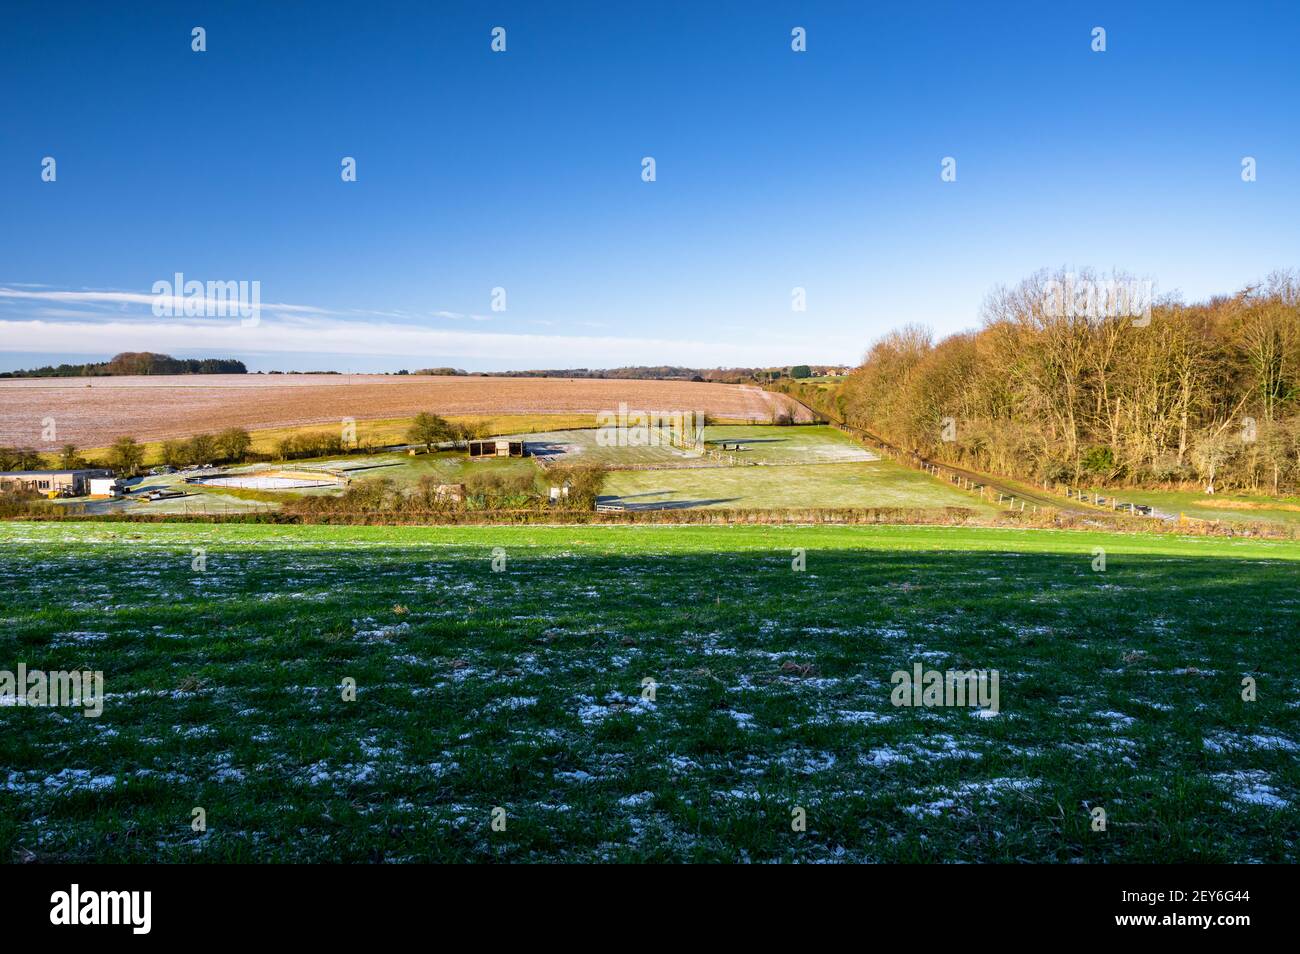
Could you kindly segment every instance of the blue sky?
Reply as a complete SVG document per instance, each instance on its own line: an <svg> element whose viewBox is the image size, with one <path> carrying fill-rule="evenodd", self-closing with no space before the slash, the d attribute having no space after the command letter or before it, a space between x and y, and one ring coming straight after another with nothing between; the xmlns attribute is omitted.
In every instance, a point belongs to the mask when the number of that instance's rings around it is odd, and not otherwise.
<svg viewBox="0 0 1300 954"><path fill-rule="evenodd" d="M925 322L941 334L977 325L983 296L1042 267L1122 269L1191 300L1238 288L1276 268L1300 266L1300 69L1294 63L1300 4L1166 3L885 4L841 3L67 3L9 0L0 30L0 368L107 356L123 349L243 357L251 367L362 371L447 365L483 369L670 363L702 366L857 361L872 340L902 322ZM260 281L263 318L254 328L228 318L155 318L150 289L177 272L193 279ZM807 28L807 53L790 50L792 27ZM1241 182L1242 157L1256 157L1258 181ZM939 180L943 157L957 158L957 182ZM342 157L357 159L357 182L340 181ZM506 28L507 52L490 51L492 27ZM208 52L191 51L192 27L206 28ZM641 181L641 157L655 157L657 181ZM1106 28L1107 52L1090 50L1093 27ZM791 311L793 287L807 289L807 311ZM57 181L41 181L43 157L56 158ZM491 310L493 288L506 289L506 311Z"/></svg>

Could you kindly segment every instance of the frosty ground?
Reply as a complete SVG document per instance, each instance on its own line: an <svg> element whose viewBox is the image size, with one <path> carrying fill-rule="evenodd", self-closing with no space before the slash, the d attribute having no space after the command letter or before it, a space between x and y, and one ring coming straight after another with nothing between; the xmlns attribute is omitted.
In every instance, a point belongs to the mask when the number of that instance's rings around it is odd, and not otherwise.
<svg viewBox="0 0 1300 954"><path fill-rule="evenodd" d="M1300 545L1284 542L935 527L710 527L425 528L0 523L0 668L103 669L107 699L98 720L67 710L0 707L0 847L12 861L444 860L1297 861ZM980 719L969 708L894 708L889 676L919 662L932 669L998 669L1000 714ZM193 809L205 809L207 831L192 830ZM1257 685L1257 701L1242 701L1244 678ZM791 829L795 808L806 812L806 832ZM1092 829L1096 807L1106 811L1106 830ZM793 570L794 550L805 550L806 571Z"/></svg>

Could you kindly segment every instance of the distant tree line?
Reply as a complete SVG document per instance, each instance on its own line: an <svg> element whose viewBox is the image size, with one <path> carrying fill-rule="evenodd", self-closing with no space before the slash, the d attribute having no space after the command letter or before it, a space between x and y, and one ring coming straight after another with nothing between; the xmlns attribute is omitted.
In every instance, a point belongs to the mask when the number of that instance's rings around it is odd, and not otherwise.
<svg viewBox="0 0 1300 954"><path fill-rule="evenodd" d="M785 377L802 378L837 370L839 366L807 365L795 365L779 368L693 368L674 366L635 366L607 369L576 368L495 372L480 372L480 376L572 378L634 380L672 380L717 383L740 383L765 382ZM442 373L435 369L422 373Z"/></svg>
<svg viewBox="0 0 1300 954"><path fill-rule="evenodd" d="M0 377L8 378L140 375L217 374L245 374L247 370L243 362L231 359L177 359L165 354L127 352L118 354L107 362L80 364L63 364L27 370L0 372Z"/></svg>
<svg viewBox="0 0 1300 954"><path fill-rule="evenodd" d="M1236 293L1189 306L1171 298L1154 301L1144 313L1104 314L1089 308L1062 308L1058 291L1065 280L1102 285L1128 279L1040 272L1013 288L999 288L985 301L982 328L935 341L927 329L913 325L891 332L871 347L862 365L822 402L822 409L928 457L1016 477L1053 481L1168 485L1195 484L1210 493L1223 489L1278 492L1300 488L1300 276L1281 272Z"/></svg>
<svg viewBox="0 0 1300 954"><path fill-rule="evenodd" d="M217 434L199 434L187 440L168 440L161 443L160 456L162 464L178 468L195 464L236 463L249 459L252 441L248 432L240 428L229 428ZM145 468L145 447L132 436L123 436L116 439L106 451L102 461L90 461L83 457L75 445L66 443L56 455L55 468L65 470L106 467L122 477L137 477ZM40 453L30 448L0 447L0 471L38 470L47 466Z"/></svg>

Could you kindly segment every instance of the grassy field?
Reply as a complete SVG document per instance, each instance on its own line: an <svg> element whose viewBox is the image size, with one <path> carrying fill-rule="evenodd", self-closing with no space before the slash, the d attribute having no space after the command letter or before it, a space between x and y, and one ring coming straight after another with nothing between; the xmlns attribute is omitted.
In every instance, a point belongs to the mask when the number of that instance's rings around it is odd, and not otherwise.
<svg viewBox="0 0 1300 954"><path fill-rule="evenodd" d="M630 446L602 446L596 428L588 428L519 433L509 436L525 441L531 454L557 463L570 464L595 464L612 467L687 466L698 462L700 456L665 443Z"/></svg>
<svg viewBox="0 0 1300 954"><path fill-rule="evenodd" d="M740 460L771 464L812 464L875 460L878 456L842 432L828 425L784 426L711 426L705 429L705 443L714 448L724 442L740 442L743 448L734 454Z"/></svg>
<svg viewBox="0 0 1300 954"><path fill-rule="evenodd" d="M784 426L760 425L710 425L705 429L704 438L708 450L720 450L722 443L741 442L744 448L728 452L739 461L767 464L817 464L875 460L876 455L834 428L823 425ZM600 432L595 429L571 429L537 433L522 433L514 436L525 440L533 453L566 463L587 462L621 468L687 466L714 463L702 455L663 443L643 446L602 446Z"/></svg>
<svg viewBox="0 0 1300 954"><path fill-rule="evenodd" d="M910 527L707 527L412 528L0 523L0 668L103 669L108 697L100 719L51 708L0 707L0 851L18 861L348 860L1297 861L1299 544L1232 539ZM980 719L972 709L891 706L891 673L914 665L998 670L1001 680L999 715ZM1258 680L1258 702L1242 702L1241 680ZM1107 830L1092 830L1090 809L1105 808ZM207 831L190 828L195 807L206 810ZM794 549L806 550L806 572L791 569ZM806 812L806 831L792 831L793 810ZM345 680L356 679L356 701L343 701ZM507 561L494 573L493 548Z"/></svg>
<svg viewBox="0 0 1300 954"><path fill-rule="evenodd" d="M936 508L948 506L968 508L983 513L996 513L998 508L974 495L888 460L865 463L818 464L771 467L734 467L645 471L615 471L605 481L602 500L636 509L728 508L733 509L781 509L793 507Z"/></svg>
<svg viewBox="0 0 1300 954"><path fill-rule="evenodd" d="M1175 516L1181 513L1191 518L1221 521L1256 521L1285 524L1300 524L1300 498L1276 498L1260 495L1225 494L1210 496L1198 491L1180 491L1127 489L1112 491L1101 489L1091 492L1151 506L1158 511Z"/></svg>
<svg viewBox="0 0 1300 954"><path fill-rule="evenodd" d="M355 479L374 478L388 478L401 487L414 487L424 476L432 476L442 483L462 483L470 473L509 476L538 474L538 464L530 458L505 458L471 459L462 451L444 451L431 454L386 454L333 460L303 468L325 467Z"/></svg>

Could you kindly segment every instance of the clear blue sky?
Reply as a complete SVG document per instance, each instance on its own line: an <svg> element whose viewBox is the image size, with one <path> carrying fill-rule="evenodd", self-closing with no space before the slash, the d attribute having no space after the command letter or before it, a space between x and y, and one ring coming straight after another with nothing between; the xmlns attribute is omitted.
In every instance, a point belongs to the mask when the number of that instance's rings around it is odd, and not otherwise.
<svg viewBox="0 0 1300 954"><path fill-rule="evenodd" d="M0 37L0 368L138 349L244 357L253 368L329 368L360 371L447 365L476 369L663 363L706 365L856 362L870 341L895 325L918 320L944 333L976 325L983 296L1042 267L1121 268L1191 300L1234 289L1279 267L1300 267L1300 3L616 3L5 2ZM195 280L260 280L264 319L252 329L226 319L156 319L138 298L178 271ZM341 157L356 157L358 182L340 181ZM1257 158L1258 182L1241 182L1241 157ZM808 52L791 52L790 29L806 27ZM942 157L957 158L957 182L940 182ZM206 28L208 52L191 52L191 27ZM492 27L507 28L507 52L490 51ZM791 312L792 287L807 288L807 312ZM657 182L641 181L641 157L657 159ZM1107 52L1090 50L1092 27L1107 29ZM57 181L41 182L42 157L57 159ZM507 289L507 311L489 308L495 286Z"/></svg>

